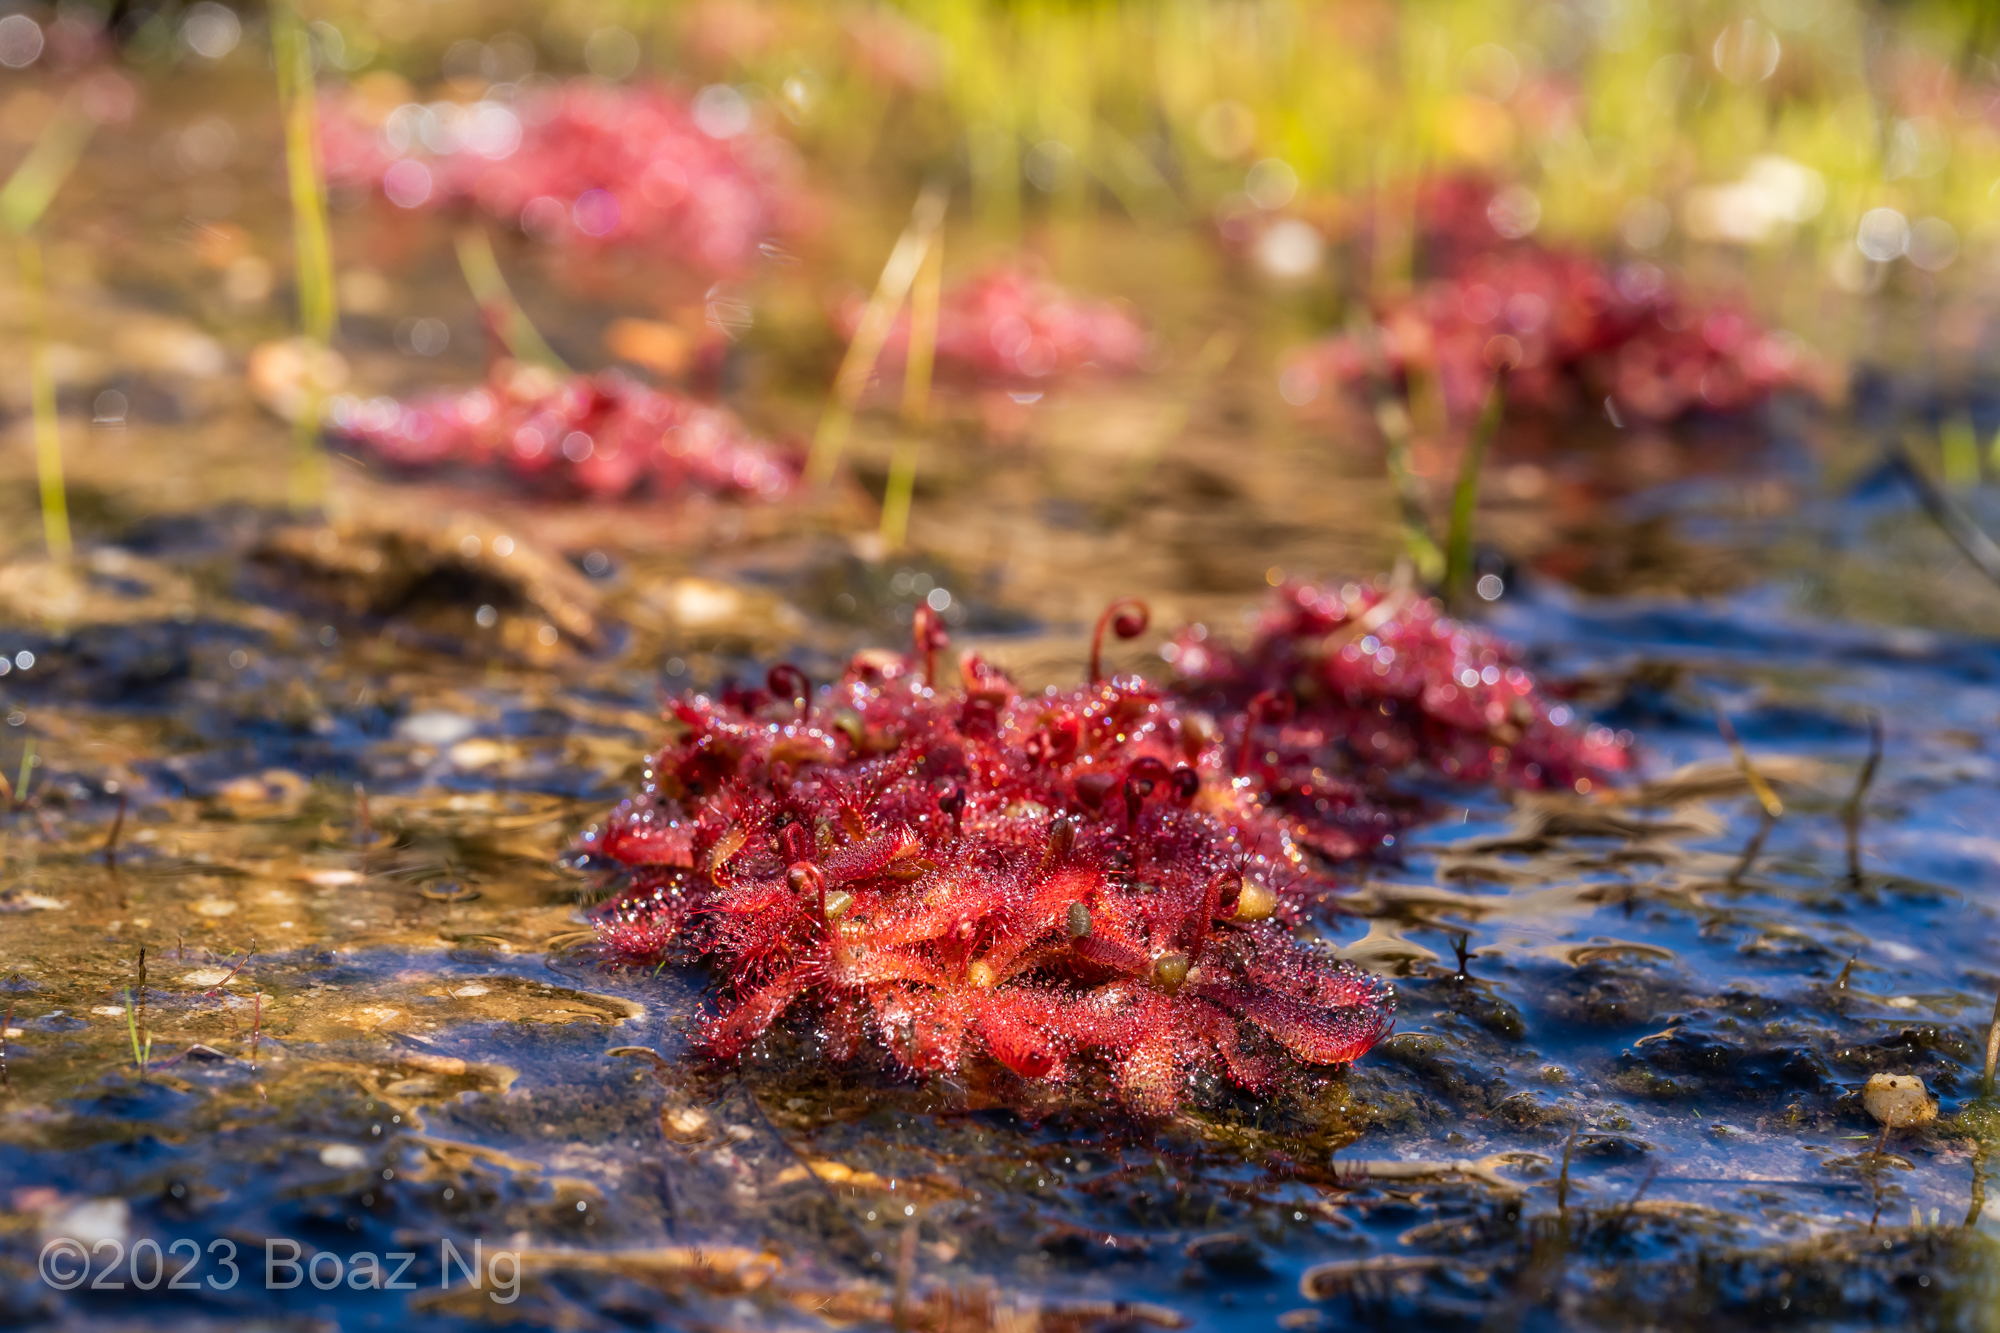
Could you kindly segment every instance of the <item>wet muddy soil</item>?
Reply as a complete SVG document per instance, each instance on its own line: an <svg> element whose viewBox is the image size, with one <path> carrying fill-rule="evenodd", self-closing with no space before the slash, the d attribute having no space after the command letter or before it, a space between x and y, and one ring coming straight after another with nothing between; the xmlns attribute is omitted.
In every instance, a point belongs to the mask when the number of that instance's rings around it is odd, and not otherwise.
<svg viewBox="0 0 2000 1333"><path fill-rule="evenodd" d="M853 486L826 503L771 509L700 500L558 505L483 478L400 478L340 457L322 511L284 509L287 432L241 385L242 355L280 306L223 312L207 277L110 246L94 272L66 269L64 427L80 550L67 579L40 556L25 421L10 402L0 501L0 767L21 803L0 816L0 1318L16 1327L707 1327L1114 1328L1988 1326L1998 1293L1984 1176L1996 1123L1978 1088L2000 965L2000 882L1989 824L2000 730L2000 602L1839 414L1780 402L1754 419L1651 435L1505 441L1484 485L1481 531L1506 591L1479 612L1644 753L1641 778L1595 800L1427 790L1434 817L1390 859L1351 869L1345 909L1310 930L1397 984L1398 1032L1362 1061L1255 1100L1213 1087L1171 1122L1132 1120L1092 1093L1025 1101L988 1070L917 1085L778 1042L729 1069L693 1057L684 1033L707 979L613 968L595 955L587 911L610 887L563 862L570 841L626 789L656 731L661 692L752 679L786 659L821 681L855 648L902 641L916 604L941 590L951 631L1033 687L1081 675L1088 621L1115 595L1152 601L1154 634L1118 647L1118 669L1159 668L1160 634L1193 619L1230 638L1283 576L1367 577L1396 559L1393 507L1374 445L1288 416L1262 373L1260 314L1214 282L1214 257L1139 237L1102 268L1114 285L1163 257L1191 275L1160 320L1183 368L1214 323L1237 328L1245 348L1223 373L1083 388L1033 403L949 402L921 474L909 551L886 555L870 528L894 429L863 419ZM731 400L762 430L809 433L822 352L749 347ZM1873 1073L1921 1076L1939 1104L1936 1121L1883 1139L1860 1094ZM455 369L397 357L388 316L356 325L355 374L389 390ZM1783 810L1772 820L1717 728L1724 712ZM75 1256L38 1268L56 1238L81 1242L90 1279L64 1290ZM412 1288L385 1289L364 1257L396 1255ZM1879 771L1855 802L1875 716L1885 737ZM410 310L451 284L411 263Z"/></svg>

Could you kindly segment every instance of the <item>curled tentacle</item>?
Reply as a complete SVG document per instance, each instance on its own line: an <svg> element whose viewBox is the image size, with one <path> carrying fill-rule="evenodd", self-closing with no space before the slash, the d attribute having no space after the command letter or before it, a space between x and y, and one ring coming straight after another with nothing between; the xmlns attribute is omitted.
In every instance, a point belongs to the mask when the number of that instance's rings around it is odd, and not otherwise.
<svg viewBox="0 0 2000 1333"><path fill-rule="evenodd" d="M966 794L964 788L954 781L946 784L938 793L936 799L939 810L951 817L954 837L961 836L963 829L963 814L966 802Z"/></svg>
<svg viewBox="0 0 2000 1333"><path fill-rule="evenodd" d="M806 861L810 858L813 850L811 832L804 824L796 820L790 820L782 825L778 832L777 839L780 853L788 865Z"/></svg>
<svg viewBox="0 0 2000 1333"><path fill-rule="evenodd" d="M985 661L976 652L968 651L960 658L961 681L969 697L987 700L996 704L1003 704L1013 698L1017 692L1013 682L1002 670Z"/></svg>
<svg viewBox="0 0 2000 1333"><path fill-rule="evenodd" d="M937 683L936 664L937 652L949 645L949 636L940 615L926 603L920 602L916 607L913 622L913 652L924 660L926 685L935 688Z"/></svg>
<svg viewBox="0 0 2000 1333"><path fill-rule="evenodd" d="M1136 826L1143 803L1154 791L1160 783L1168 778L1169 772L1162 761L1152 756L1141 756L1128 766L1124 787L1128 829Z"/></svg>
<svg viewBox="0 0 2000 1333"><path fill-rule="evenodd" d="M810 680L800 668L790 662L782 662L773 666L767 674L766 684L768 689L775 698L793 700L802 720L810 710L812 689Z"/></svg>
<svg viewBox="0 0 2000 1333"><path fill-rule="evenodd" d="M1238 755L1237 772L1240 776L1249 774L1254 746L1254 732L1259 723L1281 723L1290 719L1296 711L1296 701L1289 691L1265 689L1252 698L1246 710L1243 733Z"/></svg>
<svg viewBox="0 0 2000 1333"><path fill-rule="evenodd" d="M1134 638L1145 631L1150 621L1150 612L1145 602L1135 598L1122 598L1110 603L1098 620L1092 635L1088 681L1093 686L1102 681L1101 652L1106 628L1113 630L1121 640Z"/></svg>

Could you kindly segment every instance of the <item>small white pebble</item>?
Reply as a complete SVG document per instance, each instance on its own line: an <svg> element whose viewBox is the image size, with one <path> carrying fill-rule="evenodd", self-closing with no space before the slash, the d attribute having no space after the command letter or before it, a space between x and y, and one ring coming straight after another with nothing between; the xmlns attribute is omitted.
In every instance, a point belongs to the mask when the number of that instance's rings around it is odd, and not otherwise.
<svg viewBox="0 0 2000 1333"><path fill-rule="evenodd" d="M1910 1127L1928 1124L1936 1120L1937 1110L1921 1077L1913 1075L1895 1075L1878 1073L1870 1077L1863 1091L1863 1106L1877 1122L1892 1127Z"/></svg>

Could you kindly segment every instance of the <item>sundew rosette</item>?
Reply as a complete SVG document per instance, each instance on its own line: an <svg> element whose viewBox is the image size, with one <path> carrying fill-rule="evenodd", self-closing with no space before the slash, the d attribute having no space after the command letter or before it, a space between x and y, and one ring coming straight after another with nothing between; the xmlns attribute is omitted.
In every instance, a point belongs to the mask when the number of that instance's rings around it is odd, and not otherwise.
<svg viewBox="0 0 2000 1333"><path fill-rule="evenodd" d="M944 381L961 385L1032 391L1077 378L1126 376L1142 371L1157 359L1154 338L1124 304L1073 292L1019 263L986 269L949 288L939 305L935 353L936 374ZM899 371L908 353L910 318L906 311L893 325L880 355L885 368ZM858 298L840 310L835 320L850 338L860 322L863 304Z"/></svg>
<svg viewBox="0 0 2000 1333"><path fill-rule="evenodd" d="M1244 648L1221 645L1201 625L1186 628L1165 647L1181 694L1233 720L1243 768L1285 810L1313 810L1325 799L1329 773L1369 790L1408 775L1449 781L1590 794L1631 769L1631 736L1579 720L1571 706L1549 695L1512 646L1486 630L1446 615L1438 601L1406 587L1351 583L1335 587L1294 581L1275 593Z"/></svg>
<svg viewBox="0 0 2000 1333"><path fill-rule="evenodd" d="M409 400L336 398L324 412L329 432L363 447L386 464L411 471L451 467L502 471L535 490L613 497L644 491L663 496L695 491L775 501L792 491L799 473L794 455L752 435L732 413L678 394L648 387L615 370L561 377L543 368L501 360L482 386L424 394Z"/></svg>
<svg viewBox="0 0 2000 1333"><path fill-rule="evenodd" d="M1361 334L1343 332L1294 352L1281 374L1280 388L1299 407L1377 379L1405 389L1419 376L1433 380L1450 417L1462 422L1476 417L1500 366L1507 366L1506 407L1510 416L1564 419L1587 413L1609 414L1613 421L1669 422L1696 413L1740 413L1783 389L1821 390L1823 377L1809 349L1787 332L1764 328L1738 305L1699 299L1661 267L1639 259L1617 264L1497 229L1512 227L1502 193L1476 182L1454 181L1420 191L1418 223L1432 277L1377 303L1372 328Z"/></svg>
<svg viewBox="0 0 2000 1333"><path fill-rule="evenodd" d="M982 1068L1060 1086L1103 1068L1128 1106L1167 1112L1211 1077L1262 1090L1294 1068L1343 1064L1364 1054L1389 1028L1393 996L1387 985L1294 938L1286 925L1331 886L1328 862L1307 852L1297 818L1272 810L1252 784L1237 782L1217 724L1138 676L1028 695L971 654L949 684L934 673L942 637L926 617L917 655L864 652L824 691L782 666L764 688L674 700L667 743L646 759L642 789L580 840L588 862L621 870L630 883L597 920L607 956L648 966L670 959L707 965L719 987L714 1013L698 1022L699 1043L715 1058L735 1058L778 1028L809 1037L828 1059L850 1060L869 1047L912 1076Z"/></svg>
<svg viewBox="0 0 2000 1333"><path fill-rule="evenodd" d="M320 126L327 177L335 185L368 187L402 209L432 209L460 204L550 243L589 247L624 244L663 256L701 272L725 277L754 264L762 247L801 228L806 211L795 151L781 139L760 129L752 107L730 89L727 106L712 97L691 102L664 88L619 86L581 80L520 93L509 101L405 103L384 109L351 92L322 99Z"/></svg>

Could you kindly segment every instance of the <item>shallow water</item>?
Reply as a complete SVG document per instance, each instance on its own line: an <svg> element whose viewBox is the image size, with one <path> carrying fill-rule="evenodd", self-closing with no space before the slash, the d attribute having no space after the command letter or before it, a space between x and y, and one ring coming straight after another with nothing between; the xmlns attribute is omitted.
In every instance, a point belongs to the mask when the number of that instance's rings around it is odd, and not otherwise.
<svg viewBox="0 0 2000 1333"><path fill-rule="evenodd" d="M2000 968L1989 805L2000 710L2000 603L1840 420L1782 404L1749 426L1502 446L1482 522L1509 592L1485 614L1644 752L1645 779L1607 803L1431 791L1436 815L1391 863L1355 871L1347 914L1317 926L1351 956L1398 977L1398 1033L1353 1068L1254 1102L1215 1088L1170 1123L1127 1121L1089 1094L1008 1111L979 1080L901 1084L871 1066L829 1071L783 1043L731 1071L691 1059L682 1033L703 979L604 967L590 951L586 907L605 887L557 862L572 838L630 784L665 690L746 677L785 657L823 681L859 645L898 641L917 597L951 591L956 633L1035 686L1080 675L1087 620L1115 594L1152 600L1154 635L1117 649L1128 670L1182 619L1236 634L1272 578L1368 575L1396 554L1377 460L1281 413L1253 344L1214 382L1131 384L1052 397L980 432L994 405L960 401L923 474L910 555L886 559L854 532L863 498L808 512L705 504L562 507L466 478L409 482L339 463L326 520L282 515L284 438L227 369L277 308L222 317L135 262L75 282L68 339L114 350L75 372L67 406L122 384L132 411L123 426L65 421L83 550L73 588L37 563L29 487L7 488L0 770L14 776L32 739L39 807L1 816L0 983L9 1014L0 1115L0 1310L12 1326L179 1325L818 1327L855 1321L937 1328L1449 1326L1986 1326L1997 1293L1973 1097ZM1205 319L1258 327L1199 252L1137 237L1103 280L1135 285L1162 254L1192 276L1163 321L1189 361ZM775 340L744 351L739 406L769 430L810 427L812 356ZM1858 1090L1871 1072L1918 1073L1942 1100L1939 1124L1877 1145ZM91 1271L125 1254L124 1288L55 1289L35 1268L48 1239L105 1240ZM386 388L441 371L393 354L386 319L357 329L357 372ZM1724 711L1785 808L1750 856L1761 813L1717 726ZM1886 736L1852 864L1844 819L1874 711ZM323 1284L267 1289L263 1259L292 1240ZM368 1290L363 1254L411 1253L410 1290ZM878 486L889 433L868 421L856 448L862 481ZM442 1242L480 1258L481 1287L441 1265ZM143 328L152 362L106 332Z"/></svg>

